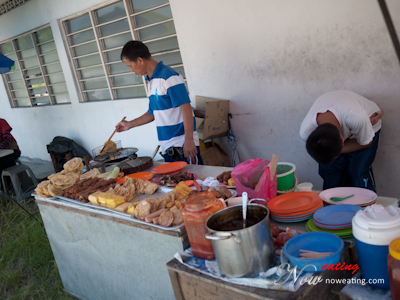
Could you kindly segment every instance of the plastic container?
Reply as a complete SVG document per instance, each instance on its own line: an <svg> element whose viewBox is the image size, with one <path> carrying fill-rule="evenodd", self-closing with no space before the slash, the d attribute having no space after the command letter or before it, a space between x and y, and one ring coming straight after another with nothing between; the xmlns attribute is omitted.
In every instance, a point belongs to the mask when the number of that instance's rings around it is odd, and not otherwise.
<svg viewBox="0 0 400 300"><path fill-rule="evenodd" d="M389 279L391 294L391 299L396 300L400 299L400 238L398 238L394 240L389 244L388 267L389 275Z"/></svg>
<svg viewBox="0 0 400 300"><path fill-rule="evenodd" d="M289 259L290 263L293 267L297 265L297 269L300 270L306 266L305 270L307 272L320 272L325 271L321 268L326 264L329 265L333 264L335 265L340 261L341 253L344 247L344 243L342 239L332 233L320 232L311 232L298 235L288 240L284 246L283 251L284 255ZM304 259L300 258L300 249L321 252L335 252L327 257L312 259ZM306 265L313 264L316 268L310 266Z"/></svg>
<svg viewBox="0 0 400 300"><path fill-rule="evenodd" d="M187 202L182 212L182 215L185 225L192 252L194 256L208 260L214 259L215 255L213 249L211 240L206 239L205 235L209 233L206 228L206 220L214 213L224 208L224 202L216 198L214 194L210 192L201 192L189 196L186 200Z"/></svg>
<svg viewBox="0 0 400 300"><path fill-rule="evenodd" d="M378 203L367 207L363 210L358 211L352 219L352 227L360 269L363 278L367 280L369 285L379 288L389 289L389 277L387 260L389 252L389 245L391 241L400 236L400 208L392 206L384 207ZM383 282L378 280L383 279Z"/></svg>
<svg viewBox="0 0 400 300"><path fill-rule="evenodd" d="M296 167L294 164L286 162L279 162L277 165L277 188L278 192L281 191L287 191L293 189L295 186L295 175L294 173L296 169Z"/></svg>
<svg viewBox="0 0 400 300"><path fill-rule="evenodd" d="M313 185L313 184L309 182L306 182L298 184L295 191L312 191Z"/></svg>

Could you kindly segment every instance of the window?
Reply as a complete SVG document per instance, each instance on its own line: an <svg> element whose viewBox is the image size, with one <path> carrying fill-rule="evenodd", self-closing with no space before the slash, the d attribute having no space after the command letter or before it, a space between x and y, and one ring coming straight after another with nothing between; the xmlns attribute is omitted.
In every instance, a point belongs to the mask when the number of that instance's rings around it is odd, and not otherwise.
<svg viewBox="0 0 400 300"><path fill-rule="evenodd" d="M129 68L120 60L120 54L124 44L130 40L139 40L147 45L154 59L161 61L173 68L185 78L183 66L172 15L168 0L122 0L118 1L108 1L108 5L100 8L92 9L61 20L63 29L81 97L81 102L146 97L145 78L130 72Z"/></svg>
<svg viewBox="0 0 400 300"><path fill-rule="evenodd" d="M3 75L3 79L6 85L12 107L24 107L44 105L51 105L63 103L70 103L70 99L53 37L51 28L48 26L43 28L35 30L27 34L22 35L0 44L0 52L9 58L15 61L15 69Z"/></svg>

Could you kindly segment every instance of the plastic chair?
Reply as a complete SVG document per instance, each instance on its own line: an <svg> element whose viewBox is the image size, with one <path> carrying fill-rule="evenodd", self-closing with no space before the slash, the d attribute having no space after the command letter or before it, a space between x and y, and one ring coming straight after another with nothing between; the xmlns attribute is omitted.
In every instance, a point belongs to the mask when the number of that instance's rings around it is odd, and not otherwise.
<svg viewBox="0 0 400 300"><path fill-rule="evenodd" d="M22 164L18 159L17 161L18 165L13 166L6 169L1 173L2 184L4 191L10 195L12 195L13 199L19 202L23 202L27 198L31 196L31 194L38 184L38 182L34 174L30 168L26 165ZM13 190L10 189L10 180L12 185Z"/></svg>

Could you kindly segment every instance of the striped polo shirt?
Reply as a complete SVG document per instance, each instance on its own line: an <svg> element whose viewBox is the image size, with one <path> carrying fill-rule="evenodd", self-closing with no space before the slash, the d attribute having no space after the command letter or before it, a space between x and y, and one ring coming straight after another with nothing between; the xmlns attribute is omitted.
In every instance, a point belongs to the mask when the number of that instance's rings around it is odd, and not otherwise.
<svg viewBox="0 0 400 300"><path fill-rule="evenodd" d="M146 80L148 81L149 103L148 113L154 115L155 121L157 128L158 137L163 154L170 146L178 147L182 147L185 141L185 137L182 110L180 106L186 103L191 103L188 95L183 77L172 68L164 65L160 60L151 77L146 76ZM199 140L196 128L195 118L192 111L194 126L193 139L196 146L199 146Z"/></svg>

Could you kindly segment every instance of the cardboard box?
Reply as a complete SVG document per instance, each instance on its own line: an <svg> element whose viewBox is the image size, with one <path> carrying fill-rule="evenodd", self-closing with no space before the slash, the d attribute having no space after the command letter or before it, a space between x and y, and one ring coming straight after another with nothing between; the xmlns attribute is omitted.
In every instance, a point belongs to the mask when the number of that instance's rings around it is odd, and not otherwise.
<svg viewBox="0 0 400 300"><path fill-rule="evenodd" d="M228 124L229 104L229 100L219 100L200 96L196 96L196 110L194 111L196 118L196 129L198 133L200 139L204 140L218 137L227 136L228 131L229 129Z"/></svg>

